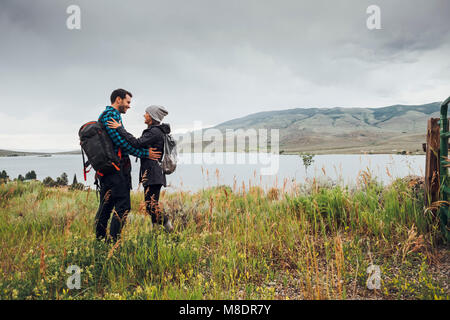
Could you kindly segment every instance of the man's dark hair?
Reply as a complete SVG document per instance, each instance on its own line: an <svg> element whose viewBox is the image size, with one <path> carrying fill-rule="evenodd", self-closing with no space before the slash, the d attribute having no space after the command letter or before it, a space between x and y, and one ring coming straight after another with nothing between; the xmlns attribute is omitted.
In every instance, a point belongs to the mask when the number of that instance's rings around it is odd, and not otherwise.
<svg viewBox="0 0 450 320"><path fill-rule="evenodd" d="M124 99L128 94L131 98L132 96L132 95L129 91L122 89L117 89L113 91L110 98L112 104L113 103L114 103L117 97L121 97L119 98Z"/></svg>

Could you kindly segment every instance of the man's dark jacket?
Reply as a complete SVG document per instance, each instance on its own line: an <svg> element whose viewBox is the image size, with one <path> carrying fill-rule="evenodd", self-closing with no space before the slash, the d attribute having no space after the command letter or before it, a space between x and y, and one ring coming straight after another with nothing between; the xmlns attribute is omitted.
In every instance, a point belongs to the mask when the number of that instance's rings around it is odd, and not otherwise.
<svg viewBox="0 0 450 320"><path fill-rule="evenodd" d="M163 123L159 125L152 125L143 131L141 138L136 138L125 130L122 126L117 129L119 134L129 143L136 148L156 148L156 151L161 152L161 160L164 153L164 134L168 134L171 132L169 124ZM166 186L166 177L158 161L145 158L141 158L141 166L139 178L144 187L151 185L161 184Z"/></svg>

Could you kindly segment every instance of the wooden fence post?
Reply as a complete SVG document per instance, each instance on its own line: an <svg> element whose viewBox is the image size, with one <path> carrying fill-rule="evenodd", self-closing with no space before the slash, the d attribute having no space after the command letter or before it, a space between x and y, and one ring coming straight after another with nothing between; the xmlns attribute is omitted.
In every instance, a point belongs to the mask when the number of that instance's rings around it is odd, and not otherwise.
<svg viewBox="0 0 450 320"><path fill-rule="evenodd" d="M428 121L427 133L426 154L425 182L425 206L430 207L432 203L439 200L439 160L440 138L440 133L439 118L430 118ZM432 212L435 212L434 208Z"/></svg>

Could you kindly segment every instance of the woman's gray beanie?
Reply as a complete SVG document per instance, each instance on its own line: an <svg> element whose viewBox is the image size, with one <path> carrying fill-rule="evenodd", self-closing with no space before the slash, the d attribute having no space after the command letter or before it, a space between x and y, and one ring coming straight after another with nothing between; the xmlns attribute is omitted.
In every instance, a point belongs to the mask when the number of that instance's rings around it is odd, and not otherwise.
<svg viewBox="0 0 450 320"><path fill-rule="evenodd" d="M166 115L168 115L168 111L162 106L154 105L150 105L152 106L147 107L145 111L151 116L151 118L159 122L161 122Z"/></svg>

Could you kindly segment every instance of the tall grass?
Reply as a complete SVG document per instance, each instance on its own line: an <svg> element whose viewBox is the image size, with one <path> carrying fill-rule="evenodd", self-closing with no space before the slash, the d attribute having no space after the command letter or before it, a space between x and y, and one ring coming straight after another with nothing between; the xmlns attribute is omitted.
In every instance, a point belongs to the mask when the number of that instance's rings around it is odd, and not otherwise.
<svg viewBox="0 0 450 320"><path fill-rule="evenodd" d="M167 234L146 216L143 193L132 193L132 209L120 241L114 246L95 240L93 223L98 204L95 192L48 188L37 182L25 183L17 182L0 185L0 275L0 298L5 299L307 299L355 299L359 298L418 299L449 299L449 293L444 289L448 279L440 279L431 273L430 267L440 251L438 225L435 217L424 211L423 196L413 191L407 183L398 180L385 188L366 175L357 187L325 187L316 182L287 191L273 189L266 192L258 186L231 189L223 186L210 188L194 193L183 192L169 193L163 192L161 202L166 213L173 217L175 233ZM382 289L373 291L366 289L366 268L372 264L380 265L382 272ZM66 268L72 264L82 268L80 289L68 290Z"/></svg>

